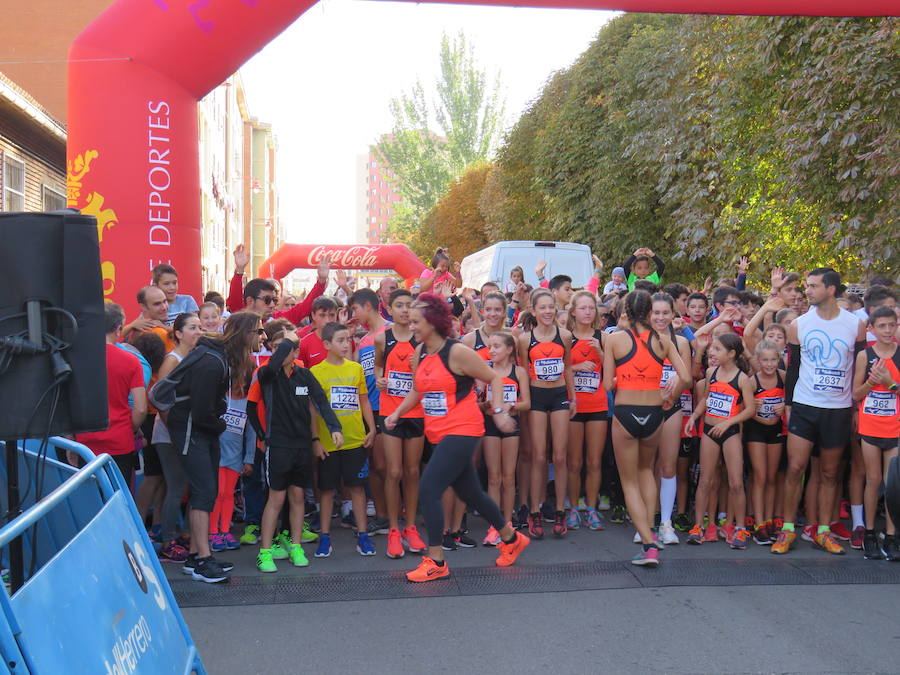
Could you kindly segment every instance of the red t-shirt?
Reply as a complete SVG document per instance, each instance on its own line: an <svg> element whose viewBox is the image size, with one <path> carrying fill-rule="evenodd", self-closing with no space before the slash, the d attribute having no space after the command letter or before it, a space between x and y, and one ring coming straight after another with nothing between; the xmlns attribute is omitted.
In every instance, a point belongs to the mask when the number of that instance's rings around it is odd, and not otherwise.
<svg viewBox="0 0 900 675"><path fill-rule="evenodd" d="M299 359L303 361L307 368L311 368L324 360L327 355L327 351L321 339L316 332L312 332L301 339L299 349Z"/></svg>
<svg viewBox="0 0 900 675"><path fill-rule="evenodd" d="M110 455L123 455L135 451L134 433L128 397L132 389L145 387L141 364L137 357L108 343L106 349L108 410L109 414L109 427L103 431L76 435L76 440L90 448L95 454L106 453Z"/></svg>

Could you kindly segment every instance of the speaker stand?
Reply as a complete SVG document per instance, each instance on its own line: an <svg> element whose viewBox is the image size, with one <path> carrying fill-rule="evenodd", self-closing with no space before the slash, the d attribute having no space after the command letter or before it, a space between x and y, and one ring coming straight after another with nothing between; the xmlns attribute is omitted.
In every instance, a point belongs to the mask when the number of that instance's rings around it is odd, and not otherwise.
<svg viewBox="0 0 900 675"><path fill-rule="evenodd" d="M13 440L5 440L7 480L8 484L7 489L8 508L7 515L7 523L11 522L22 513L19 502L20 496L18 481L18 469L17 442ZM15 593L24 583L24 564L22 540L21 535L13 539L9 545L10 583L10 593Z"/></svg>

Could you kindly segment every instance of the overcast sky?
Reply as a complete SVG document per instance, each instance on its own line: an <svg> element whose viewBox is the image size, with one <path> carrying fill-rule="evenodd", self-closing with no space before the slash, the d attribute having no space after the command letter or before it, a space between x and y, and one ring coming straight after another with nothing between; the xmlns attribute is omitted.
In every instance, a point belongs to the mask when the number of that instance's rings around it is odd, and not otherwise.
<svg viewBox="0 0 900 675"><path fill-rule="evenodd" d="M506 122L511 125L540 90L550 74L571 64L614 13L594 10L555 10L422 4L359 0L325 0L311 9L242 68L251 115L272 124L278 140L278 181L282 217L290 240L297 243L353 243L355 238L356 157L383 133L391 131L392 121L388 108L389 99L408 89L420 76L428 91L438 72L438 54L442 30L454 35L462 28L475 47L477 60L490 73L500 70L506 101Z"/></svg>

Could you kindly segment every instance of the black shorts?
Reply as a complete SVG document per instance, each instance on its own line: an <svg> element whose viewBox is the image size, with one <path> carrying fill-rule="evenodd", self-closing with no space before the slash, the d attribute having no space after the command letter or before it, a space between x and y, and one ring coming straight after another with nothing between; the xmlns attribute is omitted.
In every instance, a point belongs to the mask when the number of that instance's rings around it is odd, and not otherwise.
<svg viewBox="0 0 900 675"><path fill-rule="evenodd" d="M704 422L704 435L708 437L715 442L722 448L727 440L733 436L739 434L741 430L740 424L734 424L730 426L717 438L710 435L710 432L714 425Z"/></svg>
<svg viewBox="0 0 900 675"><path fill-rule="evenodd" d="M898 448L898 437L890 438L882 438L865 435L861 435L860 438L870 444L884 451L887 451Z"/></svg>
<svg viewBox="0 0 900 675"><path fill-rule="evenodd" d="M759 443L772 444L785 443L786 437L783 432L783 425L780 421L775 424L765 424L754 419L751 419L744 422L743 433L744 431L744 441L748 443Z"/></svg>
<svg viewBox="0 0 900 675"><path fill-rule="evenodd" d="M647 438L655 433L663 422L663 412L661 406L651 406L616 404L614 408L614 416L632 437L638 439Z"/></svg>
<svg viewBox="0 0 900 675"><path fill-rule="evenodd" d="M333 491L339 489L342 483L345 487L354 487L364 485L369 475L368 459L365 447L360 447L329 452L325 460L320 461L318 476L318 488L323 491Z"/></svg>
<svg viewBox="0 0 900 675"><path fill-rule="evenodd" d="M286 490L290 486L302 488L311 488L313 484L313 472L310 450L305 448L293 448L274 446L267 446L264 463L266 482L270 489L280 491Z"/></svg>
<svg viewBox="0 0 900 675"><path fill-rule="evenodd" d="M679 448L678 457L688 459L692 458L699 444L699 438L695 437L689 438L682 438Z"/></svg>
<svg viewBox="0 0 900 675"><path fill-rule="evenodd" d="M609 421L609 416L608 411L598 411L594 412L577 412L569 421L582 423L602 421Z"/></svg>
<svg viewBox="0 0 900 675"><path fill-rule="evenodd" d="M569 410L569 405L568 392L566 387L543 388L530 386L531 406L532 411L551 413L562 410Z"/></svg>
<svg viewBox="0 0 900 675"><path fill-rule="evenodd" d="M148 444L141 450L141 454L143 463L143 470L144 476L162 476L162 469L158 454L154 445L150 442L156 414L151 413L146 417L144 422L141 427L141 432Z"/></svg>
<svg viewBox="0 0 900 675"><path fill-rule="evenodd" d="M788 432L817 444L823 449L843 448L849 443L852 426L853 408L838 409L820 408L799 403L794 403L791 409Z"/></svg>
<svg viewBox="0 0 900 675"><path fill-rule="evenodd" d="M124 454L111 456L114 462L118 467L124 478L126 483L130 483L137 465L137 452L130 452Z"/></svg>
<svg viewBox="0 0 900 675"><path fill-rule="evenodd" d="M677 413L681 413L682 407L680 399L673 407L667 410L663 408L663 422L668 421L673 415Z"/></svg>
<svg viewBox="0 0 900 675"><path fill-rule="evenodd" d="M400 418L397 424L393 430L388 430L384 424L385 416L380 415L376 418L379 432L386 435L402 439L410 439L424 436L424 418Z"/></svg>
<svg viewBox="0 0 900 675"><path fill-rule="evenodd" d="M511 416L515 423L515 427L514 431L507 433L501 432L494 423L492 415L485 415L485 436L502 438L519 437L520 433L519 422L516 416Z"/></svg>

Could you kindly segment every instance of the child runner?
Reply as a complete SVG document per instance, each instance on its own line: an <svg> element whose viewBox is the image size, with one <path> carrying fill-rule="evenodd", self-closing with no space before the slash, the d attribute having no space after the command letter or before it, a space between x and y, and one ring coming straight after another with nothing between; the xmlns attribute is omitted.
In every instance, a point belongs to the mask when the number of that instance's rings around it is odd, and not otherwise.
<svg viewBox="0 0 900 675"><path fill-rule="evenodd" d="M745 526L746 502L743 480L743 448L741 440L741 423L753 417L757 406L747 404L754 399L753 380L745 374L746 363L742 357L744 349L742 340L732 332L715 337L708 350L719 365L708 369L704 397L698 403L692 417L695 421L705 413L703 434L700 449L700 477L695 500L695 524L687 541L692 544L702 544L702 526L704 511L713 481L713 474L718 471L720 455L724 454L729 484L730 515L738 525L728 544L734 549L745 549L750 535Z"/></svg>
<svg viewBox="0 0 900 675"><path fill-rule="evenodd" d="M421 401L425 415L425 431L429 440L436 446L423 474L421 482L421 502L428 533L428 553L417 568L407 574L408 581L425 582L450 576L441 545L444 519L440 500L446 488L451 485L462 500L478 510L501 534L500 555L495 563L499 566L511 566L529 543L529 539L515 530L506 522L497 505L481 489L472 459L484 431L483 417L477 403L474 388L475 378L488 382L492 385L493 419L499 430L509 434L515 427L503 398L503 382L475 352L449 337L453 319L447 304L441 297L426 293L421 295L413 307L411 324L416 340L421 343L414 356L414 382L412 390L397 409L385 419L385 428L393 429L401 417Z"/></svg>
<svg viewBox="0 0 900 675"><path fill-rule="evenodd" d="M357 552L364 556L374 556L376 551L367 531L365 483L369 473L367 451L375 442L376 426L368 395L363 368L358 362L349 359L353 352L349 331L345 325L333 322L322 328L322 341L327 353L326 359L310 369L325 392L331 409L339 422L343 433L342 443L333 442L327 435L329 423L320 412L317 437L313 439L314 448L323 460L319 467L320 513L322 531L315 557L327 557L332 551L330 531L334 493L343 484L350 493L357 532Z"/></svg>
<svg viewBox="0 0 900 675"><path fill-rule="evenodd" d="M398 288L389 295L388 308L394 324L375 337L375 364L376 386L380 393L379 426L382 431L386 463L385 484L385 495L389 528L386 555L392 559L405 556L404 544L413 553L424 553L426 548L415 526L419 490L420 468L424 444L424 425L422 408L418 406L407 412L392 430L384 428L384 417L393 413L412 388L413 375L412 358L417 345L409 325L412 296L408 290ZM401 499L400 488L402 480L406 526L401 532L399 525Z"/></svg>
<svg viewBox="0 0 900 675"><path fill-rule="evenodd" d="M755 514L756 528L753 534L754 541L760 545L772 545L772 540L769 531L773 526L773 515L775 503L775 481L779 467L786 456L784 371L779 369L781 351L775 343L763 340L756 344L755 357L758 369L752 379L756 410L754 416L744 423L743 433L752 467L751 484L752 503Z"/></svg>
<svg viewBox="0 0 900 675"><path fill-rule="evenodd" d="M523 333L518 340L520 362L528 365L530 377L531 410L529 416L529 425L532 436L531 510L528 523L529 535L542 540L544 533L540 509L546 493L547 429L549 423L552 440L552 459L555 473L556 507L553 535L560 538L567 533L563 508L567 490L567 453L569 419L577 412L570 357L571 333L557 325L557 309L554 297L549 291L537 288L531 298L537 324L527 333Z"/></svg>
<svg viewBox="0 0 900 675"><path fill-rule="evenodd" d="M488 476L488 494L500 507L505 521L511 521L516 491L516 472L519 440L518 413L530 409L530 396L527 371L515 363L515 338L506 331L492 333L488 340L491 369L495 375L502 378L504 391L503 398L505 404L510 407L509 412L516 424L514 430L509 432L502 431L493 423L492 408L493 392L489 384L486 393L486 399L483 404L485 416L485 436L483 442L483 453ZM499 531L491 524L483 541L485 546L498 546L501 540Z"/></svg>
<svg viewBox="0 0 900 675"><path fill-rule="evenodd" d="M891 459L897 457L900 432L900 398L897 393L900 386L900 352L894 338L897 327L897 317L891 307L878 307L869 315L868 326L877 341L858 354L854 378L854 399L860 400L858 425L866 471L866 480L864 496L865 529L863 546L865 559L900 560L896 538L895 524L886 509L884 538L880 547L874 530L879 488L883 477L886 482Z"/></svg>
<svg viewBox="0 0 900 675"><path fill-rule="evenodd" d="M313 451L323 454L322 446L314 443L317 435L314 408L324 421L330 441L338 448L343 444L341 426L329 405L329 401L315 377L309 370L296 364L300 341L295 331L285 330L283 338L269 361L256 372L262 395L262 404L248 401L248 417L258 436L265 444L265 470L269 491L261 523L261 546L257 559L257 568L263 572L277 572L272 547L277 521L287 495L290 511L291 546L288 552L292 564L299 566L309 565L301 545L304 514L304 490L312 486Z"/></svg>
<svg viewBox="0 0 900 675"><path fill-rule="evenodd" d="M568 328L572 334L571 357L577 412L569 422L569 446L567 459L569 507L566 522L567 529L578 529L582 523L578 506L581 493L581 467L586 464L585 483L584 487L587 525L592 530L604 530L603 519L597 507L601 478L601 460L607 437L608 415L608 397L602 383L603 348L606 338L600 329L596 297L588 291L575 292L569 309Z"/></svg>
<svg viewBox="0 0 900 675"><path fill-rule="evenodd" d="M202 330L206 333L218 333L222 331L222 322L221 311L218 305L213 302L204 302L200 307L198 313Z"/></svg>
<svg viewBox="0 0 900 675"><path fill-rule="evenodd" d="M677 392L690 385L691 376L675 345L667 335L659 335L651 326L652 299L648 292L636 289L625 297L625 320L629 328L609 335L605 349L603 375L605 389L616 390L612 431L614 451L627 508L632 520L641 536L642 551L631 560L634 565L658 566L658 546L651 530L652 511L657 499L657 487L653 472L663 417L663 394L659 388L664 362L667 358L674 367L677 376L670 379L670 391Z"/></svg>

